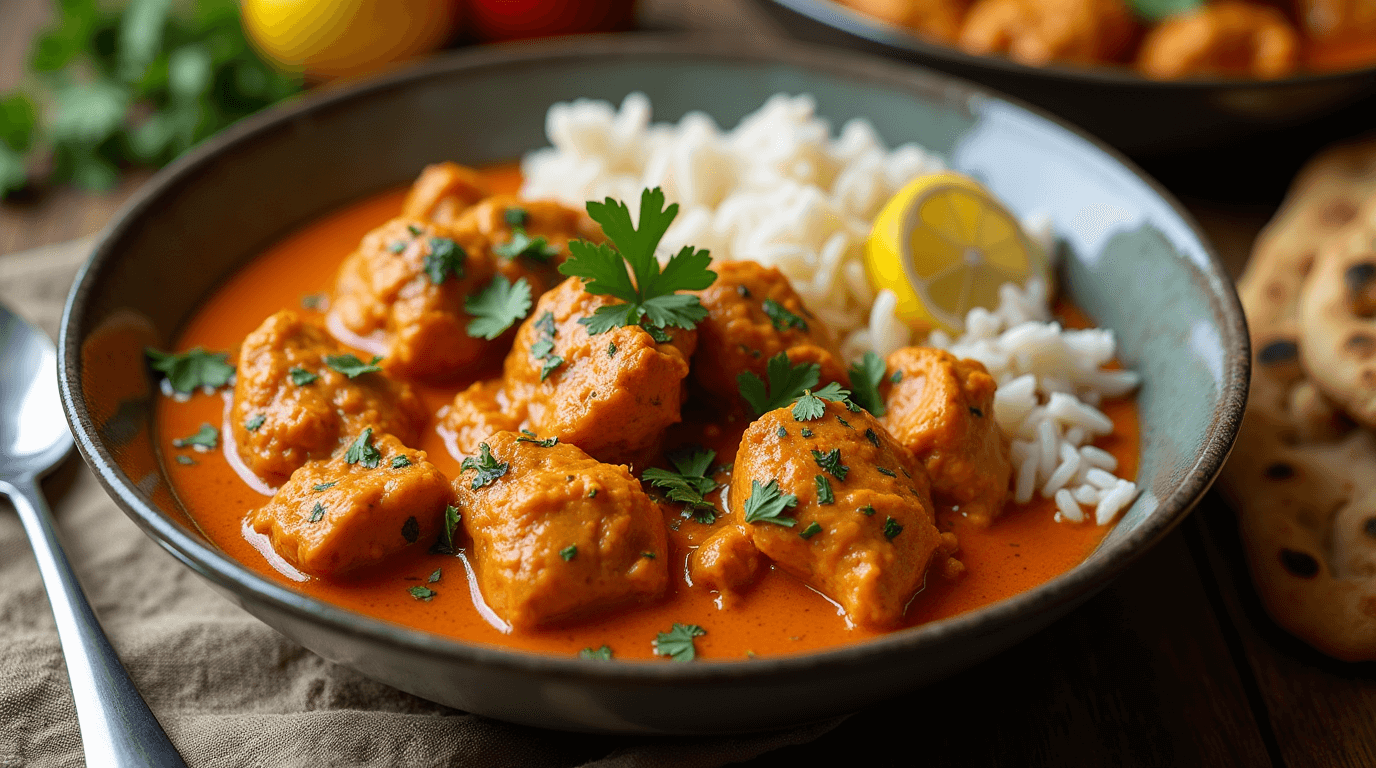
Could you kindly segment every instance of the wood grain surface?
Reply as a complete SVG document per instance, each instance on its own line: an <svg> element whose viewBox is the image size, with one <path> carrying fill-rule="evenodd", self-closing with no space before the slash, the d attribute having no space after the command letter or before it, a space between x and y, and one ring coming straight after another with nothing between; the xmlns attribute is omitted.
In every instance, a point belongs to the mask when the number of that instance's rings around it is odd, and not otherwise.
<svg viewBox="0 0 1376 768"><path fill-rule="evenodd" d="M1015 649L942 683L862 711L816 742L782 749L753 761L758 767L818 764L924 765L1317 766L1376 766L1376 665L1348 665L1328 660L1278 629L1261 608L1248 578L1231 510L1212 492L1183 526L1086 605ZM97 194L59 188L26 200L0 204L0 255L96 232L147 177L147 172L131 172L110 192ZM643 0L643 26L772 36L780 33L748 0ZM1239 205L1200 200L1186 200L1232 272L1240 271L1255 235L1279 203ZM22 80L28 38L49 19L49 0L0 0L0 92Z"/></svg>

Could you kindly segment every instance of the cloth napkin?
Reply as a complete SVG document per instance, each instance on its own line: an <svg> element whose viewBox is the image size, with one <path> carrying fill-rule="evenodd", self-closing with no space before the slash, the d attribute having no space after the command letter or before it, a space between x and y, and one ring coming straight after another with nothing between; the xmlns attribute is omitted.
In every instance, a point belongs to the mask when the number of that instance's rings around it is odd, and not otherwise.
<svg viewBox="0 0 1376 768"><path fill-rule="evenodd" d="M836 726L840 719L781 732L716 738L607 737L561 733L507 724L448 708L402 693L317 657L222 598L143 534L106 495L81 459L74 454L43 484L68 554L112 642L146 700L191 768L362 766L384 768L471 766L663 766L705 768L746 760L782 746L812 741ZM49 605L20 524L7 503L0 500L0 768L45 768L83 765L82 747L70 690ZM0 257L0 301L56 338L62 306L76 271L89 252L89 239Z"/></svg>

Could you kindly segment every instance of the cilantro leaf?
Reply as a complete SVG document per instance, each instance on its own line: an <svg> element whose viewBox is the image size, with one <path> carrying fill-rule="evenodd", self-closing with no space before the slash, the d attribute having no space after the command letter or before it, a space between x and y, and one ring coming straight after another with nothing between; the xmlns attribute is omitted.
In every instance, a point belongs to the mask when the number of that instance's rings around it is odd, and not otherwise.
<svg viewBox="0 0 1376 768"><path fill-rule="evenodd" d="M825 475L816 475L814 479L817 490L818 502L819 505L827 505L835 503L834 493L829 480Z"/></svg>
<svg viewBox="0 0 1376 768"><path fill-rule="evenodd" d="M314 506L306 522L315 523L320 522L324 517L326 513L326 509L322 503L317 502Z"/></svg>
<svg viewBox="0 0 1376 768"><path fill-rule="evenodd" d="M708 269L711 259L709 252L685 246L661 268L654 252L678 212L678 204L664 206L665 198L661 188L642 191L638 227L632 222L629 206L607 197L604 203L587 202L588 213L603 229L610 243L595 244L580 240L569 242L571 257L558 267L562 274L581 278L588 293L614 296L625 303L600 308L590 317L579 319L593 336L616 327L639 324L648 330L675 327L691 329L708 314L696 296L675 293L703 289L715 282L716 274Z"/></svg>
<svg viewBox="0 0 1376 768"><path fill-rule="evenodd" d="M762 309L769 318L777 331L785 331L790 329L809 330L807 322L800 316L790 311L782 305L772 299L767 298L762 303Z"/></svg>
<svg viewBox="0 0 1376 768"><path fill-rule="evenodd" d="M535 360L542 361L540 381L545 381L552 372L565 362L562 357L553 353L554 347L554 340L558 333L552 312L546 310L536 322L534 327L537 331L537 340L530 346L530 353Z"/></svg>
<svg viewBox="0 0 1376 768"><path fill-rule="evenodd" d="M447 505L444 514L444 518L438 538L429 551L432 554L454 554L456 550L454 536L461 517L459 510L454 505Z"/></svg>
<svg viewBox="0 0 1376 768"><path fill-rule="evenodd" d="M379 372L383 369L376 364L383 359L379 356L374 356L371 361L365 364L353 354L342 354L338 355L325 356L324 361L328 367L353 379L366 373Z"/></svg>
<svg viewBox="0 0 1376 768"><path fill-rule="evenodd" d="M423 261L423 269L435 285L443 284L450 276L461 280L465 274L465 262L467 255L464 249L451 238L433 237L428 240L429 250Z"/></svg>
<svg viewBox="0 0 1376 768"><path fill-rule="evenodd" d="M174 439L172 444L178 448L193 447L199 450L213 450L218 446L219 430L208 423L203 423L195 434L187 437Z"/></svg>
<svg viewBox="0 0 1376 768"><path fill-rule="evenodd" d="M667 458L677 471L673 472L658 468L648 468L642 474L642 479L665 492L666 497L672 501L683 503L696 512L696 520L705 524L715 523L715 506L703 497L720 486L715 480L707 475L716 452L696 446L686 446L668 454Z"/></svg>
<svg viewBox="0 0 1376 768"><path fill-rule="evenodd" d="M552 447L558 444L559 440L557 436L552 437L545 439L540 439L535 433L522 428L520 436L516 438L516 442L526 442L531 443L539 447L547 448Z"/></svg>
<svg viewBox="0 0 1376 768"><path fill-rule="evenodd" d="M480 457L465 457L461 463L461 470L475 470L477 474L472 481L470 486L472 490L477 490L494 482L505 474L509 468L509 462L500 462L494 457L488 444L484 442L480 444Z"/></svg>
<svg viewBox="0 0 1376 768"><path fill-rule="evenodd" d="M839 448L834 448L826 452L812 450L811 454L818 466L835 477L839 481L844 481L849 471L849 467L841 463L841 452Z"/></svg>
<svg viewBox="0 0 1376 768"><path fill-rule="evenodd" d="M799 533L799 536L805 540L809 539L817 534L822 532L823 530L819 523L813 520L805 529Z"/></svg>
<svg viewBox="0 0 1376 768"><path fill-rule="evenodd" d="M883 531L885 538L891 541L903 531L903 526L898 523L893 517L888 516L885 521Z"/></svg>
<svg viewBox="0 0 1376 768"><path fill-rule="evenodd" d="M509 260L524 257L540 263L546 263L559 254L559 249L549 244L547 238L540 236L531 239L522 228L518 227L513 230L511 239L505 243L494 246L492 250L496 255Z"/></svg>
<svg viewBox="0 0 1376 768"><path fill-rule="evenodd" d="M694 661L696 654L694 639L707 633L699 626L674 623L670 631L666 633L658 633L653 643L654 654L662 656L668 656L674 661L683 662Z"/></svg>
<svg viewBox="0 0 1376 768"><path fill-rule="evenodd" d="M528 224L529 214L526 209L519 207L509 207L504 210L503 215L504 220L507 225L514 228L524 228Z"/></svg>
<svg viewBox="0 0 1376 768"><path fill-rule="evenodd" d="M415 516L410 516L404 522L401 528L401 535L407 543L415 543L419 536L420 531L419 526L419 522Z"/></svg>
<svg viewBox="0 0 1376 768"><path fill-rule="evenodd" d="M815 392L805 391L803 396L799 398L792 411L792 415L796 421L807 421L819 418L825 413L825 404L821 401L828 400L845 404L849 404L848 397L850 393L835 382L831 382ZM849 426L845 421L838 416L838 420Z"/></svg>
<svg viewBox="0 0 1376 768"><path fill-rule="evenodd" d="M604 644L600 648L594 649L590 647L579 650L578 658L588 660L608 661L613 658L613 654L612 650L609 646Z"/></svg>
<svg viewBox="0 0 1376 768"><path fill-rule="evenodd" d="M575 559L578 553L578 548L574 543L558 551L561 557L566 562Z"/></svg>
<svg viewBox="0 0 1376 768"><path fill-rule="evenodd" d="M165 353L148 346L144 351L152 368L164 374L174 391L186 394L192 393L202 387L218 388L226 385L235 372L234 366L228 363L228 353L210 353L198 347L184 353Z"/></svg>
<svg viewBox="0 0 1376 768"><path fill-rule="evenodd" d="M257 431L265 423L266 419L265 414L255 414L246 419L243 424L244 428L248 431Z"/></svg>
<svg viewBox="0 0 1376 768"><path fill-rule="evenodd" d="M175 456L175 460L180 464L190 466L197 465L196 461L188 456L179 454Z"/></svg>
<svg viewBox="0 0 1376 768"><path fill-rule="evenodd" d="M294 385L301 386L309 385L318 379L318 375L303 368L299 367L294 367L288 370L290 380Z"/></svg>
<svg viewBox="0 0 1376 768"><path fill-rule="evenodd" d="M797 521L790 518L781 516L786 509L797 506L798 501L795 495L782 493L777 480L772 480L766 485L761 485L758 481L752 480L751 493L744 505L744 519L746 523L771 523L787 527L793 527Z"/></svg>
<svg viewBox="0 0 1376 768"><path fill-rule="evenodd" d="M849 369L853 393L853 398L855 402L876 417L883 417L886 412L886 407L879 391L879 386L885 376L886 364L880 356L870 351L865 353L861 361L852 365Z"/></svg>
<svg viewBox="0 0 1376 768"><path fill-rule="evenodd" d="M325 483L317 484L312 486L312 490L315 492L321 492L337 485L338 480Z"/></svg>
<svg viewBox="0 0 1376 768"><path fill-rule="evenodd" d="M408 457L404 455L397 455L392 458L390 462L390 467L394 469L399 469L408 467L412 465L412 463Z"/></svg>
<svg viewBox="0 0 1376 768"><path fill-rule="evenodd" d="M407 590L410 595L417 600L421 601L428 602L439 593L423 585L416 585L411 587Z"/></svg>
<svg viewBox="0 0 1376 768"><path fill-rule="evenodd" d="M359 464L369 469L377 468L381 459L381 454L372 444L373 429L369 427L364 430L349 447L346 452L345 460L348 465Z"/></svg>
<svg viewBox="0 0 1376 768"><path fill-rule="evenodd" d="M427 579L427 583L436 583L440 581L442 577L442 568L436 568L429 576Z"/></svg>
<svg viewBox="0 0 1376 768"><path fill-rule="evenodd" d="M758 416L768 412L791 404L809 390L816 386L820 378L820 365L816 363L804 363L794 366L783 351L768 359L766 367L768 386L755 373L748 371L741 372L737 377L739 391Z"/></svg>
<svg viewBox="0 0 1376 768"><path fill-rule="evenodd" d="M474 338L495 339L528 314L532 305L531 287L525 277L518 278L513 285L504 275L496 275L491 282L478 293L467 297L464 303L464 309L472 318L466 328L467 335Z"/></svg>

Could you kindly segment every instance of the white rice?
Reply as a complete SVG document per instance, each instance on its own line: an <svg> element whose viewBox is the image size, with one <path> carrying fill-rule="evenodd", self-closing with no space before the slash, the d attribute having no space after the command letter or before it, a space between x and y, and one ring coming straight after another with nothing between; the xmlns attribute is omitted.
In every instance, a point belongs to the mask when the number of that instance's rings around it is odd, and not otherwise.
<svg viewBox="0 0 1376 768"><path fill-rule="evenodd" d="M660 245L664 255L689 244L710 250L715 259L750 259L781 270L811 309L836 332L848 359L872 350L882 356L915 342L912 330L894 315L896 300L890 291L873 292L866 275L861 252L872 221L885 201L914 177L944 169L943 161L912 142L889 150L868 120L852 119L834 137L829 122L817 116L813 97L777 94L733 129L723 131L706 113L690 112L676 124L652 124L649 98L633 92L618 109L608 102L583 99L550 107L545 130L552 145L523 158L523 197L556 199L575 207L607 197L634 202L645 187L662 187L669 201L681 204L680 213ZM1035 280L1025 286L1003 285L997 310L970 310L960 338L934 331L924 343L982 362L998 382L995 417L1012 440L1015 502L1026 503L1037 494L1056 501L1056 520L1074 523L1088 519L1084 508L1093 507L1095 524L1108 525L1137 498L1137 485L1114 476L1118 461L1091 442L1113 431L1112 421L1096 407L1103 399L1125 395L1140 383L1135 372L1105 369L1117 352L1111 330L1066 330L1052 320L1048 287ZM1051 252L1054 235L1048 219L1024 221L1025 232Z"/></svg>

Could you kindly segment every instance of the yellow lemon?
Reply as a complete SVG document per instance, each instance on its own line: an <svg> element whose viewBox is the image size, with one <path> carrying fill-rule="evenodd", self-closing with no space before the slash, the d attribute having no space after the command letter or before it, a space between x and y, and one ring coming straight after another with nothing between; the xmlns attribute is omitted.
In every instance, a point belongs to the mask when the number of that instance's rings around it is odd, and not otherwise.
<svg viewBox="0 0 1376 768"><path fill-rule="evenodd" d="M987 190L971 178L951 171L921 176L904 187L887 202L876 219L865 247L866 268L875 289L890 289L897 297L896 313L902 320L958 333L963 327L966 314L973 307L997 308L999 286L1010 281L1023 284L1031 277L1041 277L1051 286L1050 263L1044 251L1027 237L1017 219Z"/></svg>
<svg viewBox="0 0 1376 768"><path fill-rule="evenodd" d="M241 14L245 31L261 52L284 68L305 73L308 78L323 80L371 73L388 65L441 47L455 32L461 0L241 0Z"/></svg>

